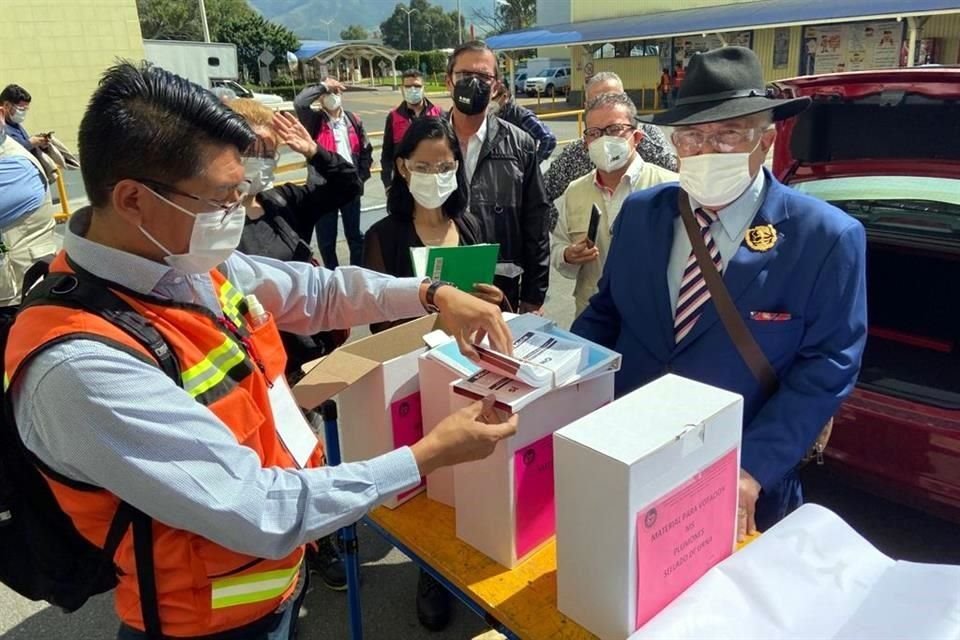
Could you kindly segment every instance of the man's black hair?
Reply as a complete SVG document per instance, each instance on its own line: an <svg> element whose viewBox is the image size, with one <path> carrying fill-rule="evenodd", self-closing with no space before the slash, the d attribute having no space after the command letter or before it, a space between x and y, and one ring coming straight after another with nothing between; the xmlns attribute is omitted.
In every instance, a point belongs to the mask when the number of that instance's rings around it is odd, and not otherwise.
<svg viewBox="0 0 960 640"><path fill-rule="evenodd" d="M423 76L422 72L413 68L405 70L402 74L402 79L411 78L422 78Z"/></svg>
<svg viewBox="0 0 960 640"><path fill-rule="evenodd" d="M30 93L22 87L16 84L11 84L6 86L0 94L0 102L9 102L15 104L19 104L23 102L30 103L32 100Z"/></svg>
<svg viewBox="0 0 960 640"><path fill-rule="evenodd" d="M447 76L452 75L457 58L463 53L468 52L489 52L492 56L494 60L494 74L496 79L499 79L499 66L497 62L497 57L495 53L483 40L471 40L463 43L458 46L448 58L447 69Z"/></svg>
<svg viewBox="0 0 960 640"><path fill-rule="evenodd" d="M109 200L112 187L122 179L148 179L172 185L204 173L208 146L231 145L242 151L255 142L256 136L245 120L225 106L209 91L181 77L145 62L135 65L129 62L122 62L106 70L91 99L80 125L78 143L84 183L89 200L94 207L103 207Z"/></svg>
<svg viewBox="0 0 960 640"><path fill-rule="evenodd" d="M430 117L414 119L394 152L394 163L397 158L407 159L413 154L419 144L424 140L445 139L459 165L456 172L457 188L448 198L441 207L443 214L450 219L455 219L461 216L466 209L468 202L468 187L465 170L465 165L458 140L450 124L444 118ZM388 214L402 220L413 220L414 200L406 180L395 167L393 178L388 194L387 207Z"/></svg>

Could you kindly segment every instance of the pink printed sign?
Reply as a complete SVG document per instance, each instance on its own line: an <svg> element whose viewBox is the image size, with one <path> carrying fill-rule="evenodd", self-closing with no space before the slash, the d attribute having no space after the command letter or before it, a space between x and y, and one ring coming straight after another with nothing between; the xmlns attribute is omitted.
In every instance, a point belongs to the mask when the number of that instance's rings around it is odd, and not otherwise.
<svg viewBox="0 0 960 640"><path fill-rule="evenodd" d="M419 391L391 403L391 420L395 447L411 446L423 438L423 426L420 391ZM418 486L399 494L397 498L401 500L419 490L425 483L425 479L421 478L421 482Z"/></svg>
<svg viewBox="0 0 960 640"><path fill-rule="evenodd" d="M670 603L711 568L731 554L734 546L739 472L737 461L737 450L733 449L662 498L638 512L636 521L637 531L637 603L636 628L640 627Z"/></svg>
<svg viewBox="0 0 960 640"><path fill-rule="evenodd" d="M555 534L554 464L553 439L551 434L514 453L515 540L516 554L519 559Z"/></svg>

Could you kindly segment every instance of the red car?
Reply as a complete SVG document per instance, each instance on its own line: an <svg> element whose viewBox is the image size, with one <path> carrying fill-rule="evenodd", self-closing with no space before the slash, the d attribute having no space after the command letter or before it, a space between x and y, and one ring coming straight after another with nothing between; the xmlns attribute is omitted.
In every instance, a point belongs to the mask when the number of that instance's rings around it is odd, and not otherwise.
<svg viewBox="0 0 960 640"><path fill-rule="evenodd" d="M776 177L794 188L827 201L860 220L866 228L869 335L857 389L839 411L827 454L843 477L867 490L960 523L960 68L930 67L802 77L773 83L772 92L781 97L810 96L814 104L798 118L779 124L773 164Z"/></svg>

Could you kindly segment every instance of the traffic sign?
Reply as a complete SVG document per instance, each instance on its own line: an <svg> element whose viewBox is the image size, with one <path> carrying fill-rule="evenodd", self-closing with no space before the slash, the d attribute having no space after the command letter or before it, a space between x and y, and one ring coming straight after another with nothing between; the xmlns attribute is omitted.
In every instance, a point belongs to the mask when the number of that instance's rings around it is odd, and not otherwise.
<svg viewBox="0 0 960 640"><path fill-rule="evenodd" d="M275 60L275 56L268 50L263 50L258 58L261 64L265 66L269 66Z"/></svg>

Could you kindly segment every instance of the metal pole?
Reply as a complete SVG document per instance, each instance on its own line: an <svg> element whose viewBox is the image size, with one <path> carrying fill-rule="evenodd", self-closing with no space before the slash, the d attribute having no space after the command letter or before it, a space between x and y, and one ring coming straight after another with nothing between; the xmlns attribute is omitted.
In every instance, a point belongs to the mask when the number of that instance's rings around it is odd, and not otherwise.
<svg viewBox="0 0 960 640"><path fill-rule="evenodd" d="M401 6L399 8L403 10L407 14L408 32L408 51L412 51L412 45L411 22L410 15L414 12L419 11L415 8L407 9Z"/></svg>
<svg viewBox="0 0 960 640"><path fill-rule="evenodd" d="M918 30L917 18L910 16L907 17L908 27L908 48L906 64L907 67L911 67L915 66L916 50Z"/></svg>
<svg viewBox="0 0 960 640"><path fill-rule="evenodd" d="M207 19L204 0L198 0L199 10L201 20L204 39L204 42L210 43L211 41L208 22Z"/></svg>
<svg viewBox="0 0 960 640"><path fill-rule="evenodd" d="M457 0L458 40L458 44L463 44L463 24L461 6L461 0Z"/></svg>
<svg viewBox="0 0 960 640"><path fill-rule="evenodd" d="M340 530L339 534L343 551L347 577L348 605L350 625L350 639L358 640L363 637L362 628L362 619L359 587L360 587L358 547L356 533L356 525L352 524ZM333 466L339 465L341 461L338 428L338 416L337 407L334 401L328 400L321 407L326 443L326 456L328 465Z"/></svg>

